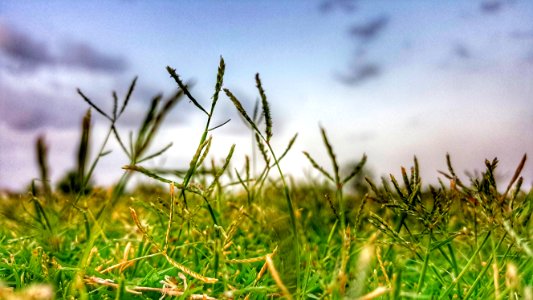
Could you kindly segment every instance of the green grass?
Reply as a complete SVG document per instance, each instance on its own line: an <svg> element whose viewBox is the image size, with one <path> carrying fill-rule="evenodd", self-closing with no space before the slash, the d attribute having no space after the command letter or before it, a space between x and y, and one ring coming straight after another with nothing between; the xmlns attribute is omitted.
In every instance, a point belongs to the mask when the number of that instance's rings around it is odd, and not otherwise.
<svg viewBox="0 0 533 300"><path fill-rule="evenodd" d="M486 171L464 183L459 179L448 156L448 169L435 186L423 184L416 156L411 169L401 168L402 178L381 178L379 184L365 173L366 154L344 174L324 127L320 132L331 163L331 171L317 163L309 152L303 153L322 178L297 181L281 167L281 163L296 141L296 134L283 149L274 149L271 141L276 138L269 103L258 74L256 80L259 100L252 113L248 113L232 92L224 87L225 64L221 58L210 106L196 99L173 68L166 69L179 88L166 100L161 94L154 97L137 131L124 138L116 124L126 109L136 84L134 80L122 100L113 92L113 110L107 113L79 90L81 97L91 108L82 120L76 167L56 187L50 182L46 140L41 137L35 142L40 179L33 181L26 193L2 195L0 226L0 299L154 299L176 297L184 299L270 299L274 298L321 299L531 299L533 291L532 233L533 190L524 191L520 175L527 157L520 162L512 179L500 189L494 175L498 160L486 161ZM206 119L188 166L169 170L148 168L145 162L169 151L181 151L168 146L148 152L166 116L182 99L188 99ZM235 148L250 145L234 145L225 153L209 153L217 130L229 121L217 123L215 108L223 102L236 108L252 138L252 157L246 157L243 167L231 164ZM129 163L115 184L108 188L93 186L91 179L108 152L108 142L116 139ZM107 134L96 148L91 141L91 110L110 121ZM127 185L136 172L146 182L128 190Z"/></svg>

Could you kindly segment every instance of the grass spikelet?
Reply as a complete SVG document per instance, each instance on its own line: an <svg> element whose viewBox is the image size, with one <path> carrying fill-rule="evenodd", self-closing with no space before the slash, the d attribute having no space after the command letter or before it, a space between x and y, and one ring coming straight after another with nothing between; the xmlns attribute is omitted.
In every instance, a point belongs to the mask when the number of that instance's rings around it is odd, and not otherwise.
<svg viewBox="0 0 533 300"><path fill-rule="evenodd" d="M132 81L132 82L125 97L119 112L118 116L122 115L122 114L127 106L131 98L131 96L135 88L138 77L136 75Z"/></svg>
<svg viewBox="0 0 533 300"><path fill-rule="evenodd" d="M303 152L303 153L308 159L313 167L329 179L333 182L334 182L334 180L332 176L321 166L314 160L308 152L304 151Z"/></svg>
<svg viewBox="0 0 533 300"><path fill-rule="evenodd" d="M201 166L203 163L209 152L211 145L212 140L212 136L209 136L205 143L206 143L203 151L201 156L198 160L196 164L197 166Z"/></svg>
<svg viewBox="0 0 533 300"><path fill-rule="evenodd" d="M92 107L99 113L106 118L111 121L113 121L113 119L108 115L93 102L92 102L78 87L77 92L83 99L86 102Z"/></svg>
<svg viewBox="0 0 533 300"><path fill-rule="evenodd" d="M259 92L262 104L263 116L264 114L265 120L265 126L266 142L269 143L272 136L273 135L272 130L273 125L270 107L260 79L259 73L257 73L255 77L256 83L257 88Z"/></svg>
<svg viewBox="0 0 533 300"><path fill-rule="evenodd" d="M211 138L209 138L203 142L197 149L190 163L190 169L196 169L199 165L199 163L198 163L202 154L203 151L204 153L204 149L208 149L207 147L210 143L211 142Z"/></svg>
<svg viewBox="0 0 533 300"><path fill-rule="evenodd" d="M225 64L224 60L221 56L218 69L216 82L215 87L215 91L212 97L212 104L211 111L213 111L217 101L218 101L219 91L220 93L223 84L223 80L225 69Z"/></svg>
<svg viewBox="0 0 533 300"><path fill-rule="evenodd" d="M296 133L289 141L289 142L283 153L280 156L278 160L281 161L286 155L290 150L294 144L298 136L298 133Z"/></svg>
<svg viewBox="0 0 533 300"><path fill-rule="evenodd" d="M189 192L190 192L201 195L202 191L201 186L197 185L191 185L190 187L186 187L183 185L162 177L149 170L144 168L140 166L136 166L126 165L127 166L123 166L123 169L132 171L136 171L139 172L160 182L166 183L168 184L173 183L175 187L182 190L184 189Z"/></svg>
<svg viewBox="0 0 533 300"><path fill-rule="evenodd" d="M244 109L241 103L234 95L230 90L224 88L224 92L234 105L240 114L249 124L252 128L258 132L259 132L258 128L254 122L249 116Z"/></svg>
<svg viewBox="0 0 533 300"><path fill-rule="evenodd" d="M216 184L219 180L219 179L226 170L229 165L233 155L235 148L236 144L233 144L230 149L230 150L227 155L223 166L218 170L217 171L211 184L208 188L207 190L207 194L210 194L214 189Z"/></svg>
<svg viewBox="0 0 533 300"><path fill-rule="evenodd" d="M325 128L321 127L320 128L321 133L323 140L323 141L327 149L328 155L331 159L334 172L335 180L333 181L337 184L340 184L340 180L339 167L337 161L336 156L330 143L326 134Z"/></svg>
<svg viewBox="0 0 533 300"><path fill-rule="evenodd" d="M260 137L260 135L256 133L255 136L256 142L262 156L267 166L270 164L270 159L266 148L263 142Z"/></svg>
<svg viewBox="0 0 533 300"><path fill-rule="evenodd" d="M347 183L349 181L359 173L363 168L366 163L367 159L367 158L366 154L363 154L363 156L361 160L358 163L352 170L349 175L346 176L342 181L343 184Z"/></svg>
<svg viewBox="0 0 533 300"><path fill-rule="evenodd" d="M179 76L176 72L177 71L169 66L165 67L172 78L173 78L179 87L185 94L194 105L207 115L209 116L209 114L200 104L190 93L187 86L182 81Z"/></svg>

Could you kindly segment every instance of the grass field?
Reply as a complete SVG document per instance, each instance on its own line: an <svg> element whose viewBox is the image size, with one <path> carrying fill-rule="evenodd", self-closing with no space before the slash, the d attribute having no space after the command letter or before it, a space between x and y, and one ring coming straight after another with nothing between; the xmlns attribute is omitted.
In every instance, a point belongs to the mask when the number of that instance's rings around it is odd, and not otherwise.
<svg viewBox="0 0 533 300"><path fill-rule="evenodd" d="M298 138L296 134L283 149L273 149L271 140L275 138L268 100L258 74L256 78L259 100L253 112L247 112L231 91L223 88L224 62L221 58L214 92L207 109L191 93L173 68L166 68L179 89L168 99L154 97L136 133L124 138L115 124L126 109L136 84L136 79L121 101L115 92L112 112L105 112L80 91L80 95L91 108L82 121L77 168L54 186L50 183L46 141L40 137L35 144L41 180L34 180L25 194L2 194L0 226L0 299L162 299L174 297L185 299L262 299L283 298L308 299L533 299L532 224L533 192L522 189L521 172L527 159L524 155L510 182L497 182L494 175L498 160L486 160L486 170L466 183L459 179L448 156L448 165L437 185L427 185L420 179L416 157L411 168L401 168L402 176L377 179L365 176L366 155L350 168L338 164L333 141L329 140L325 128L319 132L331 161L331 166L320 166L309 152L303 153L322 178L297 181L279 165ZM205 117L205 127L188 166L175 170L147 169L144 162L174 149L169 146L149 153L150 146L169 111L181 99L188 99ZM234 146L225 153L210 153L211 142L221 124L211 123L218 101L232 101L253 136L257 155L246 158L243 166L231 165ZM108 141L116 139L130 162L114 186L107 188L92 186L91 181L100 160L106 159ZM91 144L91 113L102 114L109 122L109 131L100 145ZM125 188L134 173L143 175L145 183L129 189Z"/></svg>

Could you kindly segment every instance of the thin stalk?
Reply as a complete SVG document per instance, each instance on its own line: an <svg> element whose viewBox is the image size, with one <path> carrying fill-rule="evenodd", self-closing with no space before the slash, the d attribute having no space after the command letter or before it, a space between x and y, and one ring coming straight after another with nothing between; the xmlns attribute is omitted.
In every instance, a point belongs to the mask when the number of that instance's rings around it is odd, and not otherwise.
<svg viewBox="0 0 533 300"><path fill-rule="evenodd" d="M280 175L284 188L284 194L289 212L291 223L292 232L294 236L296 257L296 269L297 289L297 293L301 292L300 291L300 242L298 236L295 213L294 212L293 203L291 198L289 189L284 175L280 167L279 162L269 142L266 142L266 139L259 133L258 133L265 142L269 149L271 153L275 163L277 169Z"/></svg>
<svg viewBox="0 0 533 300"><path fill-rule="evenodd" d="M496 259L496 252L493 252L493 253L487 262L485 266L479 274L465 295L463 299L467 299L472 295L474 291L477 287L479 283L486 273L491 266L492 265L492 261ZM493 249L498 249L504 240L507 234L508 233L504 233L502 237L495 248Z"/></svg>
<svg viewBox="0 0 533 300"><path fill-rule="evenodd" d="M108 131L101 146L95 159L91 165L91 166L87 174L84 178L81 186L81 190L78 194L74 202L74 205L78 204L77 203L81 198L84 194L83 192L89 181L99 161L99 160L103 155L105 148L110 137L113 131L112 126Z"/></svg>
<svg viewBox="0 0 533 300"><path fill-rule="evenodd" d="M491 231L489 231L482 242L477 248L461 272L452 282L442 295L438 299L443 299L447 297L451 291L459 281L465 274L476 258L478 254L488 240L491 234Z"/></svg>
<svg viewBox="0 0 533 300"><path fill-rule="evenodd" d="M454 250L450 243L447 246L448 250L450 253L451 260L452 262L454 274L454 276L458 276L459 272L456 258ZM460 298L462 298L462 291L461 286L461 282L460 280L457 284L457 291Z"/></svg>
<svg viewBox="0 0 533 300"><path fill-rule="evenodd" d="M422 270L419 277L417 289L416 293L419 294L422 290L423 284L424 286L425 277L429 261L431 250L432 233L430 232L429 234L427 247L426 249L426 253Z"/></svg>

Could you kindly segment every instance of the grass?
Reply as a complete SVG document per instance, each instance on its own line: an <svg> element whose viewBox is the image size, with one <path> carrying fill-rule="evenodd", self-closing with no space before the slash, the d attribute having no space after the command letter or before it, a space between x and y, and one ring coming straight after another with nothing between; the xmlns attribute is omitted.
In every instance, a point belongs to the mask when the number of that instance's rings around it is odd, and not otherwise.
<svg viewBox="0 0 533 300"><path fill-rule="evenodd" d="M250 115L232 92L224 87L225 64L221 57L209 108L195 98L173 68L167 67L167 71L177 85L176 93L165 99L161 94L154 97L137 131L124 138L116 124L126 109L136 84L134 80L122 100L113 92L113 110L106 113L80 90L81 97L91 108L82 120L76 167L54 188L50 182L46 140L42 137L35 142L40 179L33 181L26 193L2 195L0 224L0 299L161 299L175 297L183 299L273 299L533 299L532 233L533 191L523 190L521 173L527 157L521 160L512 179L501 189L495 175L498 160L486 161L486 170L466 183L460 180L447 156L448 168L436 186L423 184L416 156L410 169L401 168L401 178L381 178L379 184L365 173L366 154L345 174L336 157L333 144L322 127L319 131L331 162L331 171L317 163L310 153L303 152L321 177L298 182L282 170L281 162L297 140L296 134L283 149L275 149L271 143L275 135L270 107L260 76L255 75L259 101ZM144 163L171 150L172 144L148 153L166 116L185 97L207 120L187 168L172 170L150 169ZM235 144L223 155L209 153L216 131L230 120L215 124L215 110L221 99L236 108L252 138L252 157L246 157L244 166L232 166ZM98 164L108 153L108 141L115 138L129 161L121 178L111 187L94 187L91 182ZM92 111L110 121L108 131L90 162ZM146 178L145 182L127 191L126 186L135 172Z"/></svg>

